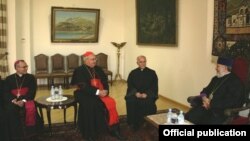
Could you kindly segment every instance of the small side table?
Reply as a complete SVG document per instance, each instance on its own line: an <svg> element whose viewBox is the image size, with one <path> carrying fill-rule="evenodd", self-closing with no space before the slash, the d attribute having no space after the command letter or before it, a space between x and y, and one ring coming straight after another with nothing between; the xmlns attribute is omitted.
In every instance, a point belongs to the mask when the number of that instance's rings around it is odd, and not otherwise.
<svg viewBox="0 0 250 141"><path fill-rule="evenodd" d="M166 118L166 114L168 113L158 113L160 114L149 115L143 118L148 122L146 123L148 123L154 127L158 129L159 127L159 125L175 125L173 124L166 124L167 119ZM192 125L194 124L189 121L185 120L185 123L182 125Z"/></svg>
<svg viewBox="0 0 250 141"><path fill-rule="evenodd" d="M149 115L145 117L145 120L151 125L156 128L159 128L159 125L164 124L166 121L166 113L161 113L159 114Z"/></svg>
<svg viewBox="0 0 250 141"><path fill-rule="evenodd" d="M75 96L69 95L64 95L62 96L67 97L67 100L59 102L48 102L46 99L49 97L47 96L40 97L35 100L40 113L42 119L44 120L43 115L42 108L45 108L47 112L47 117L50 133L52 133L51 120L51 110L56 109L63 109L64 111L64 122L66 125L66 109L72 106L74 106L74 124L76 125L77 108L77 102L74 97Z"/></svg>

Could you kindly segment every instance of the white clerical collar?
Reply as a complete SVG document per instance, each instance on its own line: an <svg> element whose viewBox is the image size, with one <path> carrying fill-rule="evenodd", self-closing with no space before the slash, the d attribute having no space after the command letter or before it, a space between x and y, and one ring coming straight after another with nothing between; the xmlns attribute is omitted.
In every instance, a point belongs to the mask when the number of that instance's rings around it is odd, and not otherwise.
<svg viewBox="0 0 250 141"><path fill-rule="evenodd" d="M230 74L232 72L227 72L221 75L217 75L218 78L224 77L226 75Z"/></svg>
<svg viewBox="0 0 250 141"><path fill-rule="evenodd" d="M15 73L20 77L24 76L22 75L24 74Z"/></svg>

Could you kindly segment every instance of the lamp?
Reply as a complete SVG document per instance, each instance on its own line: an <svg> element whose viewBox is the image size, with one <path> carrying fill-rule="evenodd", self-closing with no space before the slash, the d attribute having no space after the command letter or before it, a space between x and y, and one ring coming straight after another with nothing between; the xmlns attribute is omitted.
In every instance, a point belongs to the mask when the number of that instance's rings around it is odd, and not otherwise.
<svg viewBox="0 0 250 141"><path fill-rule="evenodd" d="M121 81L122 80L121 76L119 72L120 62L120 49L127 43L125 42L119 43L111 42L111 44L113 44L117 49L117 59L118 57L117 66L117 74L115 75L115 79L116 81L118 77Z"/></svg>

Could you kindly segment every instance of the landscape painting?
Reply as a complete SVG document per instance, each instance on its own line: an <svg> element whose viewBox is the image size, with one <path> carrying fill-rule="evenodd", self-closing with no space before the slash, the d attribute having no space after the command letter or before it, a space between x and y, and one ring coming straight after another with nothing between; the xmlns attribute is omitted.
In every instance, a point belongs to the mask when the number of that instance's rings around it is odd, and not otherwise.
<svg viewBox="0 0 250 141"><path fill-rule="evenodd" d="M51 24L51 41L57 43L76 43L87 42L85 43L92 42L98 42L99 26L100 9L96 9L76 8L70 8L56 7L52 7Z"/></svg>

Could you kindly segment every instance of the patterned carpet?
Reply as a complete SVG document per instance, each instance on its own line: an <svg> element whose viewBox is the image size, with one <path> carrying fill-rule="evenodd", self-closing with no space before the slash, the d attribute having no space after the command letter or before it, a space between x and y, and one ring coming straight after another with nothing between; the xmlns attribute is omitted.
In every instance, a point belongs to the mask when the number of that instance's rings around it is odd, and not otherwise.
<svg viewBox="0 0 250 141"><path fill-rule="evenodd" d="M68 123L66 124L53 124L52 127L53 132L52 135L50 133L47 126L45 126L44 133L40 134L37 138L36 141L85 141L83 137L81 135L77 130L73 123ZM146 123L142 126L139 130L135 131L129 128L125 121L125 119L121 120L120 121L121 132L127 139L127 141L158 141L158 129L157 129ZM119 140L114 137L113 137L110 135L103 135L99 137L98 137L96 141L117 141Z"/></svg>

